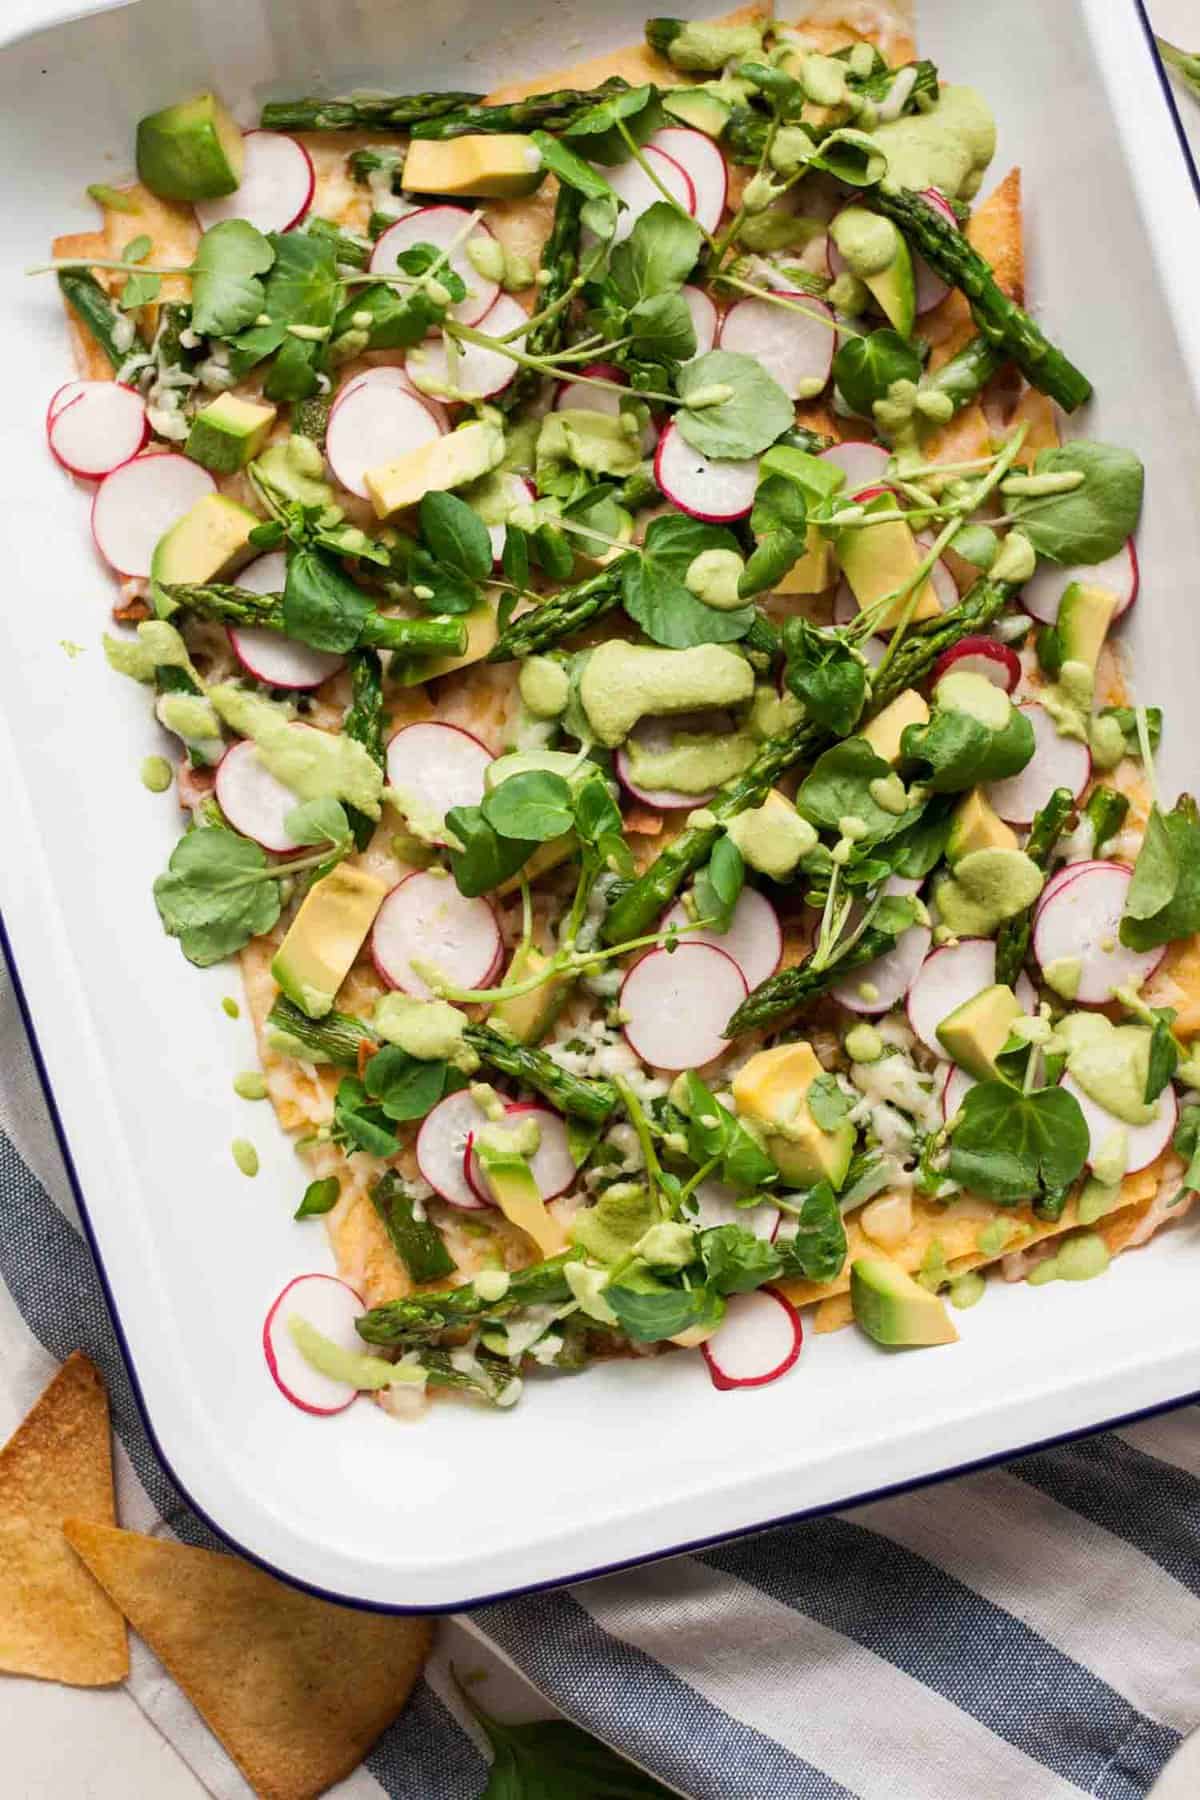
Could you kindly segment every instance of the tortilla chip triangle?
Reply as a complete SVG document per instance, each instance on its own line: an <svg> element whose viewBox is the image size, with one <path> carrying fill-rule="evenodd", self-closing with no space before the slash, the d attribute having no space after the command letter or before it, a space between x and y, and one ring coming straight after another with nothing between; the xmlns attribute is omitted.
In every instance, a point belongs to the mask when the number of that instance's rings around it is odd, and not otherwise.
<svg viewBox="0 0 1200 1800"><path fill-rule="evenodd" d="M341 1608L288 1587L238 1558L80 1520L69 1520L64 1529L70 1543L190 1699L263 1800L309 1800L354 1769L377 1736L402 1708L423 1666L433 1634L430 1621Z"/></svg>
<svg viewBox="0 0 1200 1800"><path fill-rule="evenodd" d="M107 1397L100 1376L86 1356L76 1353L67 1361L0 1453L0 1670L91 1687L123 1680L129 1668L125 1624L119 1612L73 1554L61 1532L64 1516L78 1514L93 1524L110 1525L115 1516Z"/></svg>

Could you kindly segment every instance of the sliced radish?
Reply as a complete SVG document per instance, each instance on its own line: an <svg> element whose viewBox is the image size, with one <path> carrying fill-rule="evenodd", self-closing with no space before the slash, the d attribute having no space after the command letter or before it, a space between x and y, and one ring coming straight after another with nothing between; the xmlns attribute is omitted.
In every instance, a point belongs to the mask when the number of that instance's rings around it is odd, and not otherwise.
<svg viewBox="0 0 1200 1800"><path fill-rule="evenodd" d="M1001 819L1013 825L1028 826L1056 789L1066 787L1077 800L1081 797L1091 776L1091 756L1086 744L1077 739L1061 736L1050 714L1039 704L1029 701L1018 709L1028 718L1034 734L1034 753L1024 768L1010 777L987 785L986 792L990 803Z"/></svg>
<svg viewBox="0 0 1200 1800"><path fill-rule="evenodd" d="M996 946L992 939L969 938L934 950L925 960L907 992L907 1013L910 1025L921 1042L936 1056L944 1058L945 1052L937 1036L937 1028L949 1014L995 981ZM1026 992L1033 992L1026 983Z"/></svg>
<svg viewBox="0 0 1200 1800"><path fill-rule="evenodd" d="M714 234L725 211L728 186L728 172L724 157L714 140L698 130L679 126L667 126L648 138L646 149L663 151L682 169L690 181L693 189L692 215L706 232Z"/></svg>
<svg viewBox="0 0 1200 1800"><path fill-rule="evenodd" d="M530 1169L543 1201L550 1201L567 1191L574 1183L578 1171L576 1162L571 1153L568 1129L561 1116L541 1103L513 1103L505 1107L504 1120L515 1124L531 1120L536 1124L539 1134L538 1148L530 1159ZM494 1205L472 1146L477 1126L468 1138L464 1154L464 1175L473 1194L486 1206Z"/></svg>
<svg viewBox="0 0 1200 1800"><path fill-rule="evenodd" d="M947 1123L956 1116L967 1093L978 1083L975 1078L956 1065L949 1065L942 1090L941 1102L944 1121Z"/></svg>
<svg viewBox="0 0 1200 1800"><path fill-rule="evenodd" d="M1129 1125L1088 1096L1069 1073L1059 1085L1078 1102L1089 1132L1088 1162L1091 1167L1115 1132L1124 1132L1127 1150L1126 1173L1133 1174L1151 1165L1169 1147L1178 1119L1178 1105L1173 1088L1169 1084L1159 1096L1156 1116L1144 1125Z"/></svg>
<svg viewBox="0 0 1200 1800"><path fill-rule="evenodd" d="M621 395L611 389L594 386L590 381L577 379L562 383L555 393L554 410L580 410L597 412L613 417L619 417L621 409ZM619 366L607 363L588 364L581 372L582 376L604 379L628 387L628 375ZM642 431L642 446L644 454L651 454L658 441L658 429L649 419Z"/></svg>
<svg viewBox="0 0 1200 1800"><path fill-rule="evenodd" d="M56 459L73 474L92 479L103 477L138 454L149 432L144 401L135 391L114 381L90 381L74 384L75 390L49 418L48 443Z"/></svg>
<svg viewBox="0 0 1200 1800"><path fill-rule="evenodd" d="M1041 969L1066 958L1079 963L1080 975L1074 999L1080 1005L1106 1004L1122 986L1140 987L1156 969L1166 951L1164 946L1140 953L1121 944L1119 930L1133 871L1124 864L1094 862L1081 866L1071 879L1063 881L1036 914L1033 935L1033 952Z"/></svg>
<svg viewBox="0 0 1200 1800"><path fill-rule="evenodd" d="M121 465L102 479L92 502L91 529L99 552L114 569L128 577L149 577L153 552L160 538L200 499L216 491L216 483L209 472L180 454L146 452Z"/></svg>
<svg viewBox="0 0 1200 1800"><path fill-rule="evenodd" d="M947 563L939 558L932 566L928 579L941 608L944 612L957 605L959 600L958 586ZM933 539L929 534L917 533L914 540L923 556L932 547Z"/></svg>
<svg viewBox="0 0 1200 1800"><path fill-rule="evenodd" d="M718 329L718 314L714 303L704 290L689 284L682 287L681 292L692 318L696 339L696 355L705 354L715 346Z"/></svg>
<svg viewBox="0 0 1200 1800"><path fill-rule="evenodd" d="M429 963L452 986L470 989L485 987L503 954L503 942L495 912L486 898L465 898L448 875L420 870L404 878L384 899L371 932L371 952L378 972L388 985L420 998L433 998L433 991L411 963Z"/></svg>
<svg viewBox="0 0 1200 1800"><path fill-rule="evenodd" d="M224 753L216 773L215 795L222 811L234 829L259 843L265 849L281 853L291 852L301 847L286 829L285 820L299 803L296 794L274 775L261 760L256 744L249 739L236 742ZM316 728L295 721L289 729L310 732Z"/></svg>
<svg viewBox="0 0 1200 1800"><path fill-rule="evenodd" d="M630 734L630 738L651 754L660 754L670 750L676 734L693 734L705 736L722 736L733 730L733 722L728 714L711 710L667 716L648 716L639 721ZM665 810L693 809L705 805L715 789L702 794L687 794L679 790L646 788L633 780L633 761L624 745L617 750L614 760L616 773L623 786L637 799L645 804Z"/></svg>
<svg viewBox="0 0 1200 1800"><path fill-rule="evenodd" d="M1040 912L1053 896L1078 875L1092 868L1107 868L1113 866L1111 861L1106 859L1088 858L1066 863L1053 875L1047 881L1035 905L1035 915Z"/></svg>
<svg viewBox="0 0 1200 1800"><path fill-rule="evenodd" d="M228 635L231 646L239 662L251 676L269 686L294 690L308 690L318 687L344 665L344 657L335 653L322 652L264 628L228 627ZM238 585L260 594L282 593L286 577L286 555L281 551L272 551L258 558L237 574Z"/></svg>
<svg viewBox="0 0 1200 1800"><path fill-rule="evenodd" d="M518 364L501 351L472 343L459 344L452 369L446 338L442 334L413 349L408 355L406 368L418 389L428 388L435 398L439 391L450 388L472 400L487 399L502 392L515 378ZM496 338L504 338L524 325L528 315L515 299L502 294L487 313L479 329ZM520 352L524 348L525 334L523 329L512 341L512 347Z"/></svg>
<svg viewBox="0 0 1200 1800"><path fill-rule="evenodd" d="M675 1072L703 1066L724 1052L730 1042L725 1032L730 1017L749 992L743 973L734 959L712 944L690 944L683 940L672 950L663 948L651 951L626 974L619 1001L625 1035L636 1054L653 1067Z"/></svg>
<svg viewBox="0 0 1200 1800"><path fill-rule="evenodd" d="M800 1354L803 1332L799 1313L789 1300L773 1288L765 1287L749 1292L734 1294L727 1299L725 1315L715 1333L700 1345L714 1386L722 1391L769 1384L788 1372Z"/></svg>
<svg viewBox="0 0 1200 1800"><path fill-rule="evenodd" d="M877 444L855 441L849 441L833 446L820 454L842 470L846 478L843 494L856 496L868 487L881 481L886 471L889 460L889 452Z"/></svg>
<svg viewBox="0 0 1200 1800"><path fill-rule="evenodd" d="M358 1390L351 1384L325 1374L311 1364L296 1345L289 1326L293 1317L302 1319L344 1351L360 1353L364 1347L354 1324L363 1313L363 1304L356 1292L340 1279L322 1274L301 1275L286 1285L268 1311L263 1328L263 1350L270 1373L284 1396L301 1410L326 1417L343 1411L356 1399Z"/></svg>
<svg viewBox="0 0 1200 1800"><path fill-rule="evenodd" d="M1068 586L1077 581L1107 589L1118 596L1112 616L1114 621L1123 615L1136 600L1140 582L1139 567L1134 540L1130 538L1112 557L1096 565L1065 566L1041 560L1034 574L1021 588L1020 607L1042 623L1056 624L1061 599Z"/></svg>
<svg viewBox="0 0 1200 1800"><path fill-rule="evenodd" d="M810 398L820 393L828 381L837 340L832 309L801 292L789 293L790 297L804 304L813 317L790 312L757 297L738 300L725 314L721 324L719 341L721 349L753 356L792 399Z"/></svg>
<svg viewBox="0 0 1200 1800"><path fill-rule="evenodd" d="M833 996L847 1009L856 1013L871 1015L887 1012L906 996L924 963L932 940L929 927L914 925L900 934L893 949L848 974L832 988Z"/></svg>
<svg viewBox="0 0 1200 1800"><path fill-rule="evenodd" d="M500 284L479 274L466 254L466 241L477 235L489 238L493 235L481 220L470 225L470 215L461 209L450 205L440 204L422 207L406 215L386 230L376 242L369 266L371 273L398 274L397 256L421 243L449 252L445 265L460 276L466 287L466 298L449 306L448 316L467 326L479 325L498 298Z"/></svg>
<svg viewBox="0 0 1200 1800"><path fill-rule="evenodd" d="M406 810L411 799L414 812L444 824L445 815L454 806L478 806L483 796L486 771L495 758L481 741L464 728L434 721L417 723L401 728L390 740L387 747L387 776L390 786L397 790Z"/></svg>
<svg viewBox="0 0 1200 1800"><path fill-rule="evenodd" d="M491 1203L483 1200L473 1191L466 1178L465 1161L471 1136L487 1123L486 1116L467 1088L448 1095L432 1108L420 1126L414 1148L419 1171L442 1198L461 1210L482 1210Z"/></svg>
<svg viewBox="0 0 1200 1800"><path fill-rule="evenodd" d="M203 231L227 219L244 219L264 234L287 231L304 217L311 203L315 184L314 167L306 149L295 139L277 132L253 130L243 134L244 162L241 182L233 194L195 203L195 213Z"/></svg>
<svg viewBox="0 0 1200 1800"><path fill-rule="evenodd" d="M335 410L342 400L348 397L351 391L365 384L376 388L397 390L422 401L443 434L451 429L450 415L446 407L434 397L422 393L414 384L403 367L395 364L378 364L357 372L334 397L331 410Z"/></svg>
<svg viewBox="0 0 1200 1800"><path fill-rule="evenodd" d="M916 292L916 315L921 316L940 304L950 291L950 286L932 271L924 259L915 252L912 257ZM942 214L955 231L960 230L957 216L943 195L935 187L922 190L921 197Z"/></svg>
<svg viewBox="0 0 1200 1800"><path fill-rule="evenodd" d="M76 379L61 385L52 395L47 407L46 418L47 432L57 414L71 400L91 384L85 379Z"/></svg>
<svg viewBox="0 0 1200 1800"><path fill-rule="evenodd" d="M601 172L625 207L619 213L613 243L619 243L629 236L637 220L655 204L665 204L664 189L679 206L694 216L696 197L691 178L675 159L661 150L648 146L643 153L658 179L656 183L635 158Z"/></svg>
<svg viewBox="0 0 1200 1800"><path fill-rule="evenodd" d="M935 663L932 676L934 686L952 669L981 675L1011 695L1019 683L1022 671L1019 657L1011 647L983 635L968 635L942 654Z"/></svg>
<svg viewBox="0 0 1200 1800"><path fill-rule="evenodd" d="M843 578L835 591L832 616L834 625L848 625L856 618L860 609L856 598L848 583ZM856 646L872 668L881 663L886 652L886 639L890 634L876 633Z"/></svg>
<svg viewBox="0 0 1200 1800"><path fill-rule="evenodd" d="M749 989L753 989L775 972L781 960L783 951L783 933L775 908L760 891L745 885L737 898L728 930L722 933L704 929L687 931L679 940L681 944L705 944L714 946L732 958L739 967ZM659 929L664 930L675 924L681 931L691 923L683 902L678 902L660 920Z"/></svg>
<svg viewBox="0 0 1200 1800"><path fill-rule="evenodd" d="M536 494L533 484L524 478L512 473L506 473L503 478L506 501L511 511L535 500ZM503 555L507 537L507 522L487 525L494 563L498 566Z"/></svg>
<svg viewBox="0 0 1200 1800"><path fill-rule="evenodd" d="M368 498L365 473L422 447L441 435L437 420L423 400L398 384L376 382L364 378L350 385L339 397L330 414L326 434L326 457L338 482L358 498Z"/></svg>
<svg viewBox="0 0 1200 1800"><path fill-rule="evenodd" d="M693 1190L694 1211L692 1216L699 1230L706 1230L733 1224L767 1241L774 1240L781 1216L778 1207L766 1203L747 1208L737 1205L739 1191L709 1176Z"/></svg>
<svg viewBox="0 0 1200 1800"><path fill-rule="evenodd" d="M683 511L702 521L724 523L744 517L750 512L758 479L758 459L737 460L711 459L689 446L674 424L665 427L660 437L655 460L655 478L662 492Z"/></svg>

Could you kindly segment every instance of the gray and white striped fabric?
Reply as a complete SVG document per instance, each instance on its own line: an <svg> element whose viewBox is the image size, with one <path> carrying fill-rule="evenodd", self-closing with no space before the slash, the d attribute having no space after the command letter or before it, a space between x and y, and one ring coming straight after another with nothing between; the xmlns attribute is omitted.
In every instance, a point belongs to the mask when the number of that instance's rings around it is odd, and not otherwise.
<svg viewBox="0 0 1200 1800"><path fill-rule="evenodd" d="M997 1469L633 1572L481 1610L469 1626L564 1713L694 1800L1066 1800L1081 1793L1117 1800L1142 1797L1200 1714L1200 1419L1192 1407ZM12 995L0 964L0 1402L14 1423L60 1358L81 1347L108 1381L118 1442L118 1499L123 1523L211 1546L211 1534L180 1500L159 1466L137 1410L50 1130ZM345 1800L474 1800L486 1783L482 1755L436 1660L410 1707L338 1793ZM146 1650L136 1649L132 1693L219 1800L244 1800L250 1790Z"/></svg>

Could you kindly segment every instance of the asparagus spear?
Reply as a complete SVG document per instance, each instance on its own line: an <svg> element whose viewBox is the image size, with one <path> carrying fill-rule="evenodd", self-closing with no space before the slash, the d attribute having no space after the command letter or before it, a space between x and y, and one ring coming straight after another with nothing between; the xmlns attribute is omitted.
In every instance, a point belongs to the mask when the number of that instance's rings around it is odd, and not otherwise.
<svg viewBox="0 0 1200 1800"><path fill-rule="evenodd" d="M352 179L360 185L368 185L370 176L386 170L392 176L393 192L398 188L398 178L403 167L404 154L401 148L365 148L352 152L347 159L347 167Z"/></svg>
<svg viewBox="0 0 1200 1800"><path fill-rule="evenodd" d="M381 769L385 768L385 749L383 737L383 698L381 662L378 653L370 649L360 649L349 654L352 700L343 720L344 733L362 745ZM347 807L357 849L364 850L374 834L375 822L354 807Z"/></svg>
<svg viewBox="0 0 1200 1800"><path fill-rule="evenodd" d="M584 195L564 183L559 186L551 228L542 249L538 291L538 312L543 313L567 294L578 272L581 235L581 218ZM551 356L562 347L569 321L570 306L565 304L548 317L542 316L527 333L525 353L535 357ZM538 392L544 383L537 370L522 366L497 403L509 414Z"/></svg>
<svg viewBox="0 0 1200 1800"><path fill-rule="evenodd" d="M890 186L885 182L875 190L875 206L895 223L936 274L964 292L980 332L1019 367L1030 383L1049 395L1067 411L1074 411L1092 395L1092 384L1047 338L1025 311L1003 293L996 282L990 265L943 215L916 192Z"/></svg>
<svg viewBox="0 0 1200 1800"><path fill-rule="evenodd" d="M217 584L162 584L162 591L173 604L203 617L284 632L281 594L260 594L233 585ZM409 619L388 617L373 611L363 618L358 647L400 651L407 654L461 654L466 646L466 629L461 619L454 617Z"/></svg>
<svg viewBox="0 0 1200 1800"><path fill-rule="evenodd" d="M597 574L550 597L535 609L515 619L500 635L488 658L489 662L501 662L540 653L555 646L619 604L621 595L620 569L624 559L622 555Z"/></svg>
<svg viewBox="0 0 1200 1800"><path fill-rule="evenodd" d="M480 100L483 96L467 92L429 92L402 96L380 96L358 95L334 99L312 97L266 103L262 110L260 122L263 128L284 131L380 129L409 130L422 120L431 120Z"/></svg>
<svg viewBox="0 0 1200 1800"><path fill-rule="evenodd" d="M958 353L934 373L925 377L921 383L921 392L941 394L949 398L957 412L976 399L985 385L1004 363L1004 356L985 335L979 334L969 340Z"/></svg>
<svg viewBox="0 0 1200 1800"><path fill-rule="evenodd" d="M535 127L552 131L564 131L581 115L616 92L628 89L630 83L614 75L594 89L562 89L534 95L503 105L467 105L418 121L410 134L417 139L447 139L469 134L523 132Z"/></svg>
<svg viewBox="0 0 1200 1800"><path fill-rule="evenodd" d="M730 1036L771 1025L776 1020L824 992L853 968L865 965L895 947L895 935L869 927L843 956L820 968L808 963L785 969L760 984L731 1016L727 1029Z"/></svg>
<svg viewBox="0 0 1200 1800"><path fill-rule="evenodd" d="M1129 808L1129 798L1118 790L1101 785L1092 790L1083 810L1083 818L1091 834L1091 855L1102 855L1104 844L1121 829Z"/></svg>
<svg viewBox="0 0 1200 1800"><path fill-rule="evenodd" d="M707 859L726 822L743 811L761 805L772 785L784 771L798 762L811 761L834 740L818 726L801 722L792 732L768 740L748 768L722 786L705 808L715 818L712 826L688 826L614 903L605 921L601 935L609 945L625 941L646 932L677 893L686 878ZM926 675L939 655L962 637L986 628L1017 590L1012 583L977 581L955 608L911 630L872 693L868 714L874 714Z"/></svg>
<svg viewBox="0 0 1200 1800"><path fill-rule="evenodd" d="M1035 817L1024 850L1044 873L1049 868L1054 850L1074 808L1074 796L1070 790L1058 787ZM1001 925L996 937L995 982L1012 986L1022 970L1031 942L1034 908L1030 906Z"/></svg>
<svg viewBox="0 0 1200 1800"><path fill-rule="evenodd" d="M1200 99L1200 54L1187 52L1160 36L1156 36L1155 41L1163 61L1176 70L1195 95Z"/></svg>
<svg viewBox="0 0 1200 1800"><path fill-rule="evenodd" d="M370 1190L370 1198L387 1232L390 1242L415 1283L424 1283L444 1278L454 1273L456 1265L436 1228L426 1220L418 1220L414 1215L413 1201L397 1171L389 1169Z"/></svg>
<svg viewBox="0 0 1200 1800"><path fill-rule="evenodd" d="M366 269L371 256L371 246L341 230L334 221L317 216L309 221L306 228L307 235L323 240L332 246L336 263L360 270Z"/></svg>
<svg viewBox="0 0 1200 1800"><path fill-rule="evenodd" d="M468 1325L482 1317L503 1317L522 1305L560 1305L573 1298L563 1271L574 1253L569 1252L512 1274L502 1301L487 1301L479 1295L473 1283L439 1292L426 1293L388 1302L367 1311L355 1322L359 1333L367 1343L386 1346L438 1335L457 1326Z"/></svg>
<svg viewBox="0 0 1200 1800"><path fill-rule="evenodd" d="M129 354L130 345L118 348L119 328L125 324L126 318L117 308L97 279L88 270L73 269L58 271L58 283L63 296L79 319L104 352L115 371L120 368Z"/></svg>

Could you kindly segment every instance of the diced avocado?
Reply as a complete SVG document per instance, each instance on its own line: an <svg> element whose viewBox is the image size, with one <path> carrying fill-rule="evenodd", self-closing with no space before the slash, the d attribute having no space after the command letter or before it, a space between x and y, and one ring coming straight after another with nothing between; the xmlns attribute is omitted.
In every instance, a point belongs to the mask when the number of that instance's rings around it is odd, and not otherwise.
<svg viewBox="0 0 1200 1800"><path fill-rule="evenodd" d="M905 520L899 519L882 524L863 527L846 527L837 534L836 553L843 572L861 612L909 583L924 556ZM938 616L941 608L930 579L925 579L912 616L915 621ZM885 492L864 502L867 513L896 510L895 496ZM893 628L908 605L908 597L902 595L879 623L880 630Z"/></svg>
<svg viewBox="0 0 1200 1800"><path fill-rule="evenodd" d="M529 993L497 1002L491 1012L491 1022L505 1027L518 1043L529 1046L539 1043L554 1022L570 991L570 982L560 978L547 981ZM503 984L515 984L541 972L549 965L550 959L531 945L522 945L517 948L503 977Z"/></svg>
<svg viewBox="0 0 1200 1800"><path fill-rule="evenodd" d="M880 758L893 765L899 760L902 735L909 725L927 725L930 716L927 703L916 689L907 689L886 707L862 730L861 734Z"/></svg>
<svg viewBox="0 0 1200 1800"><path fill-rule="evenodd" d="M312 886L302 902L272 961L271 972L281 990L311 1018L321 1018L331 1010L338 990L356 958L388 889L383 881L359 868L341 864Z"/></svg>
<svg viewBox="0 0 1200 1800"><path fill-rule="evenodd" d="M539 150L531 137L521 134L474 134L443 140L412 140L405 157L402 178L405 192L485 198L520 198L532 194L542 181L545 172Z"/></svg>
<svg viewBox="0 0 1200 1800"><path fill-rule="evenodd" d="M967 1072L982 1081L997 1079L998 1071L995 1060L1008 1038L1014 1021L1023 1015L1024 1009L1011 988L1004 984L995 984L984 989L950 1013L937 1028L936 1035L947 1054Z"/></svg>
<svg viewBox="0 0 1200 1800"><path fill-rule="evenodd" d="M1064 662L1083 663L1094 672L1116 604L1116 595L1108 589L1072 581L1061 598L1057 624Z"/></svg>
<svg viewBox="0 0 1200 1800"><path fill-rule="evenodd" d="M946 847L947 860L953 864L967 855L982 849L996 849L1015 850L1018 846L1017 835L993 810L982 789L976 787L960 801L954 812Z"/></svg>
<svg viewBox="0 0 1200 1800"><path fill-rule="evenodd" d="M553 1257L568 1248L570 1240L562 1226L548 1211L534 1179L528 1158L517 1145L517 1133L502 1125L491 1125L478 1132L475 1137L477 1159L487 1189L506 1218L529 1236L545 1258Z"/></svg>
<svg viewBox="0 0 1200 1800"><path fill-rule="evenodd" d="M222 102L210 91L142 118L137 127L136 156L138 175L146 187L164 199L191 202L233 194L242 180L244 153L242 133Z"/></svg>
<svg viewBox="0 0 1200 1800"><path fill-rule="evenodd" d="M850 1287L851 1304L856 1322L874 1341L889 1346L927 1346L957 1342L959 1335L942 1302L891 1260L881 1257L859 1257L851 1264Z"/></svg>
<svg viewBox="0 0 1200 1800"><path fill-rule="evenodd" d="M691 88L681 87L664 91L662 98L663 108L671 117L686 126L699 130L714 140L721 138L733 110L720 96L703 87Z"/></svg>
<svg viewBox="0 0 1200 1800"><path fill-rule="evenodd" d="M196 413L185 446L186 454L193 460L216 473L230 474L244 468L262 449L276 419L276 408L268 403L256 403L224 392Z"/></svg>
<svg viewBox="0 0 1200 1800"><path fill-rule="evenodd" d="M833 547L817 526L811 525L807 528L805 552L775 585L774 592L785 595L821 593L831 585L834 577Z"/></svg>
<svg viewBox="0 0 1200 1800"><path fill-rule="evenodd" d="M906 339L912 335L915 319L916 287L912 257L904 238L892 222L864 207L848 206L836 215L830 224L830 234L850 269L867 287L895 330Z"/></svg>
<svg viewBox="0 0 1200 1800"><path fill-rule="evenodd" d="M808 1087L824 1072L810 1043L801 1041L761 1051L751 1057L734 1078L732 1090L739 1112L758 1125L765 1137L765 1148L785 1179L803 1187L825 1179L837 1190L844 1182L855 1143L855 1128L845 1120L831 1132L819 1128L807 1106Z"/></svg>
<svg viewBox="0 0 1200 1800"><path fill-rule="evenodd" d="M161 591L159 584L202 584L221 580L256 554L248 534L263 522L246 507L222 494L205 495L160 538L151 558L151 583L156 612L163 618L176 608Z"/></svg>
<svg viewBox="0 0 1200 1800"><path fill-rule="evenodd" d="M425 493L462 488L484 476L497 466L504 456L504 434L497 425L480 420L461 427L393 461L366 471L364 479L377 515L381 519L418 503Z"/></svg>

